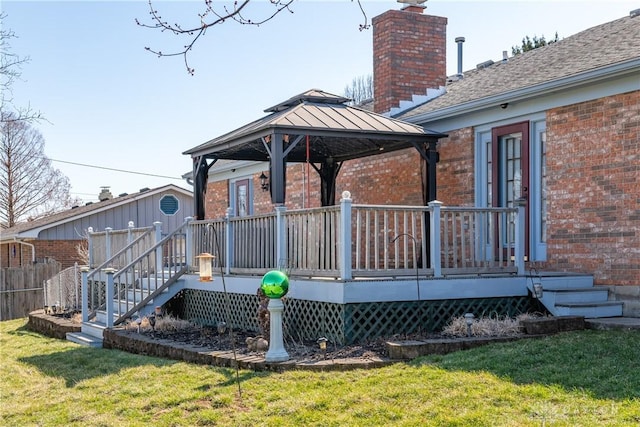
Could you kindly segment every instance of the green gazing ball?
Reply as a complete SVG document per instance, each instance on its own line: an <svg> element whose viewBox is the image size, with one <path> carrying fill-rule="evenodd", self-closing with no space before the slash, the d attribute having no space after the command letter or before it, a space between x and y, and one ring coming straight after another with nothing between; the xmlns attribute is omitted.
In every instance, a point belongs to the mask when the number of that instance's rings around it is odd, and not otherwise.
<svg viewBox="0 0 640 427"><path fill-rule="evenodd" d="M281 298L287 294L289 286L289 279L287 275L281 271L275 270L271 270L264 275L261 282L261 288L264 293L267 297L272 299Z"/></svg>

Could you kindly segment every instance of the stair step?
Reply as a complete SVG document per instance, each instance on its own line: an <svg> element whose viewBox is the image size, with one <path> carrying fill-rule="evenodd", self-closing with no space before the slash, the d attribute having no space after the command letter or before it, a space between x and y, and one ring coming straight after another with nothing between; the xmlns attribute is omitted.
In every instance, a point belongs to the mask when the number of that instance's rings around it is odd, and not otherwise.
<svg viewBox="0 0 640 427"><path fill-rule="evenodd" d="M607 302L608 298L608 289L596 288L590 288L560 289L544 289L544 292L552 293L555 298L555 304L558 305L565 303L588 303Z"/></svg>
<svg viewBox="0 0 640 427"><path fill-rule="evenodd" d="M66 334L66 340L85 346L96 348L102 348L103 343L102 339L99 339L91 335L86 334L81 332L71 332Z"/></svg>
<svg viewBox="0 0 640 427"><path fill-rule="evenodd" d="M94 322L82 322L81 328L81 332L87 335L89 335L101 340L102 340L103 336L103 332L106 327L106 323Z"/></svg>
<svg viewBox="0 0 640 427"><path fill-rule="evenodd" d="M593 277L588 275L582 276L545 276L541 278L544 290L582 289L587 288L593 288Z"/></svg>
<svg viewBox="0 0 640 427"><path fill-rule="evenodd" d="M555 307L557 311L556 315L580 315L587 318L617 317L622 316L622 309L623 305L621 302L609 301L605 301L605 302L567 303L556 304Z"/></svg>

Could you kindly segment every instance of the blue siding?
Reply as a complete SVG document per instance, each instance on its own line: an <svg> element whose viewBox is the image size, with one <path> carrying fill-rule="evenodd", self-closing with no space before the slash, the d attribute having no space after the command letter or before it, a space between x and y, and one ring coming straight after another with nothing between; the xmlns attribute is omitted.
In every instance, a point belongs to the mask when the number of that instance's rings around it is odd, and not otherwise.
<svg viewBox="0 0 640 427"><path fill-rule="evenodd" d="M169 233L183 223L186 217L193 216L193 200L191 196L169 190L164 192L153 195L137 200L131 200L125 204L100 212L83 217L42 231L38 238L44 240L75 240L82 239L88 227L93 227L94 231L103 231L107 226L115 230L127 228L129 221L133 221L136 227L152 226L155 221L163 222L162 233ZM160 208L160 199L167 194L171 194L179 200L179 208L175 215L165 215Z"/></svg>

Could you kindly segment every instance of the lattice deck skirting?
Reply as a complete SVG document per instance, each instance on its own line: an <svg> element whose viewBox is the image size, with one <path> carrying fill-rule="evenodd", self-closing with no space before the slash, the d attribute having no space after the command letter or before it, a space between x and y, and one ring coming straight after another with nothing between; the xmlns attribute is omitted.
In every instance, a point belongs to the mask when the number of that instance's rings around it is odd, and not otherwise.
<svg viewBox="0 0 640 427"><path fill-rule="evenodd" d="M398 334L426 333L439 331L454 317L470 312L477 317L486 316L512 316L537 310L536 302L527 297L502 297L494 298L418 301L342 304L284 298L285 309L283 317L285 337L296 341L305 340L314 340L323 336L338 344L350 344ZM257 319L258 301L257 295L227 293L187 289L180 292L170 303L171 310L181 318L203 325L215 325L220 321L224 321L236 328L255 332L259 330ZM227 301L229 309L227 314Z"/></svg>

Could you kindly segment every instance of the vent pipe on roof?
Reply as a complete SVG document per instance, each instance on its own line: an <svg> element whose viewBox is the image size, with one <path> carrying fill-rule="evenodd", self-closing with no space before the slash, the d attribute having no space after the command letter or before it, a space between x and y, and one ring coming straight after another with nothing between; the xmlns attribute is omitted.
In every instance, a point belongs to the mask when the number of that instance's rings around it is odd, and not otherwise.
<svg viewBox="0 0 640 427"><path fill-rule="evenodd" d="M463 75L463 63L462 65L463 57L463 43L465 42L465 38L463 37L458 37L454 39L458 46L457 75L460 77L464 76Z"/></svg>

